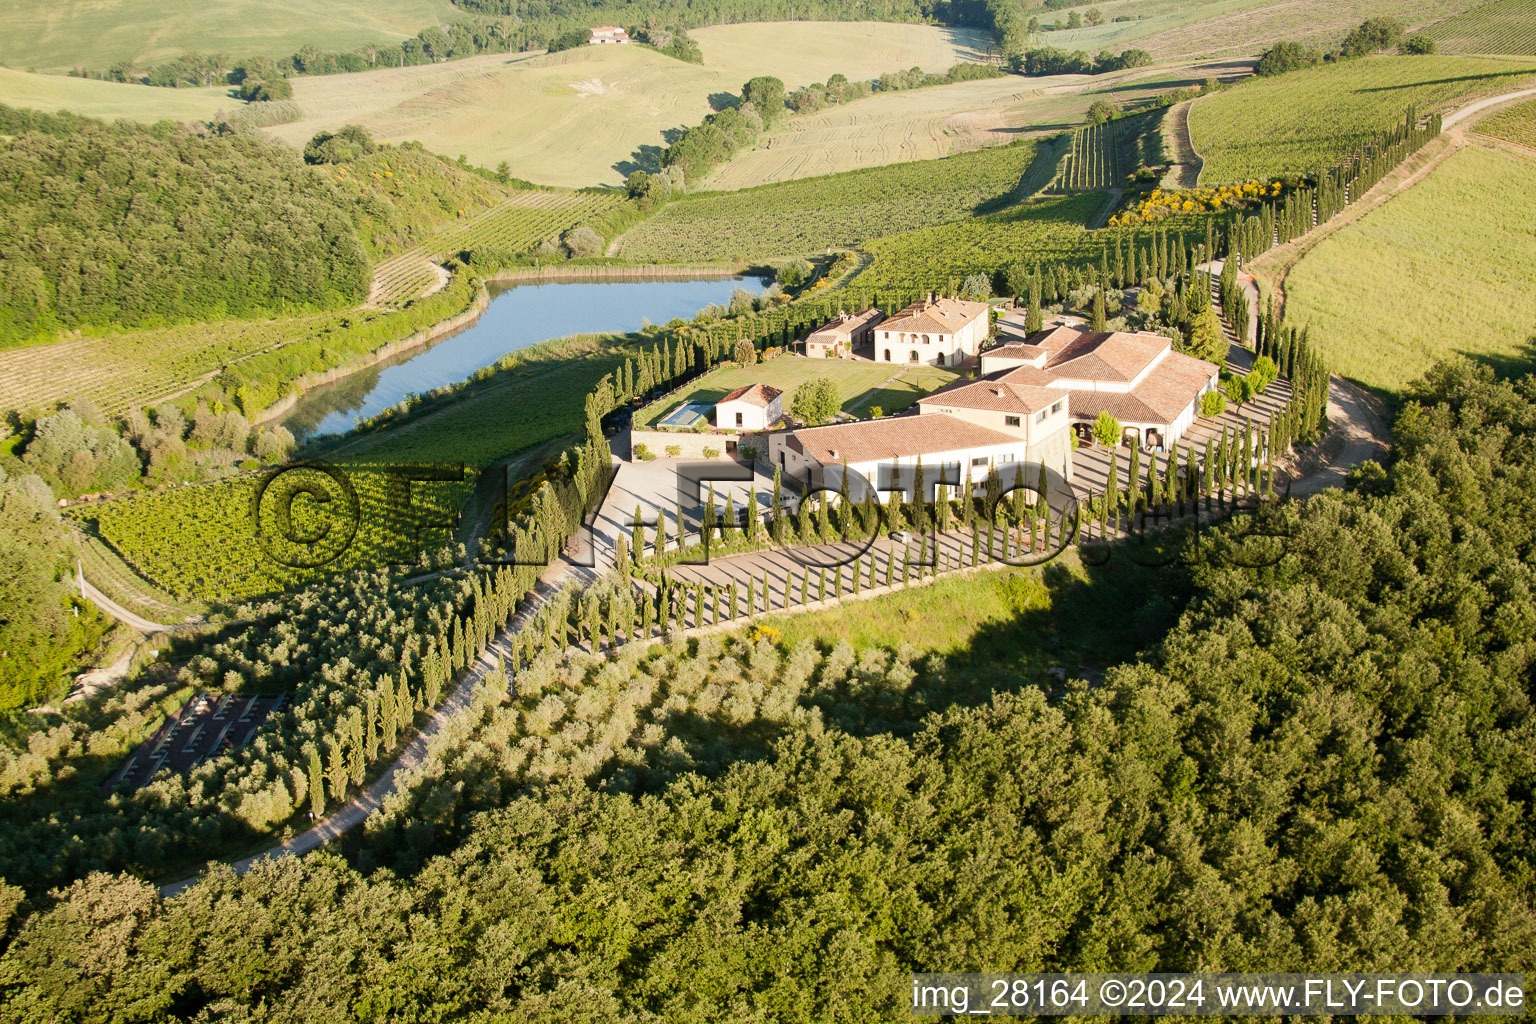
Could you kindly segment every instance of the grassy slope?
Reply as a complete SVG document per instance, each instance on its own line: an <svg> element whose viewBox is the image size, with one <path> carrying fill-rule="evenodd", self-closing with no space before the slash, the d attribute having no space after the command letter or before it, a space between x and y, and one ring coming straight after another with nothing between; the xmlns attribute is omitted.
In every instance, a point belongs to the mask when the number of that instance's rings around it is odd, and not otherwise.
<svg viewBox="0 0 1536 1024"><path fill-rule="evenodd" d="M0 102L13 106L49 111L67 110L104 119L126 118L143 122L163 120L209 120L219 111L231 112L246 105L229 96L229 87L166 89L95 81L48 74L36 74L0 67Z"/></svg>
<svg viewBox="0 0 1536 1024"><path fill-rule="evenodd" d="M1427 32L1436 40L1439 51L1454 53L1504 53L1536 55L1536 0L1496 0L1476 7L1462 15L1446 19L1428 27Z"/></svg>
<svg viewBox="0 0 1536 1024"><path fill-rule="evenodd" d="M1382 56L1315 67L1275 77L1249 80L1231 89L1197 101L1191 109L1190 124L1194 145L1205 161L1199 183L1207 185L1287 173L1301 173L1336 162L1376 132L1396 121L1411 103L1422 112L1448 109L1474 97L1515 90L1536 81L1536 62L1437 56L1421 57Z"/></svg>
<svg viewBox="0 0 1536 1024"><path fill-rule="evenodd" d="M904 25L778 23L719 27L698 33L707 58L704 65L687 64L638 47L587 47L545 56L488 55L438 65L295 80L295 99L306 113L303 120L271 130L278 137L298 144L321 128L361 122L384 140L417 139L431 149L490 167L506 159L515 175L543 183L577 185L620 182L642 147L662 147L664 131L697 123L709 112L712 94L735 94L749 77L774 73L792 87L841 72L853 78L916 65L941 71L974 51L975 36L933 27Z"/></svg>
<svg viewBox="0 0 1536 1024"><path fill-rule="evenodd" d="M932 161L897 165L769 185L745 191L702 194L674 202L623 237L622 256L637 260L767 259L813 254L831 246L851 246L874 236L964 218L981 205L1004 196L1016 188L1034 156L1034 146L1025 144Z"/></svg>
<svg viewBox="0 0 1536 1024"><path fill-rule="evenodd" d="M1043 686L1049 666L1062 665L1070 674L1133 659L1139 647L1173 619L1173 605L1160 599L1172 582L1167 571L1141 567L1128 558L1113 559L1105 566L1087 569L1073 550L1040 568L992 571L944 578L935 583L815 612L775 619L767 623L789 645L805 640L845 639L856 648L913 646L920 652L936 652L949 658L948 678L954 684L1001 687L1013 676Z"/></svg>
<svg viewBox="0 0 1536 1024"><path fill-rule="evenodd" d="M152 62L188 52L219 52L241 57L254 55L287 56L306 44L331 50L408 37L428 26L451 21L457 11L448 0L194 0L116 0L111 3L63 0L55 4L9 3L0 6L0 63L19 68L66 69L77 66L100 69L120 60Z"/></svg>
<svg viewBox="0 0 1536 1024"><path fill-rule="evenodd" d="M1476 124L1475 131L1531 148L1536 150L1536 100L1531 100L1501 111L1483 119Z"/></svg>
<svg viewBox="0 0 1536 1024"><path fill-rule="evenodd" d="M1429 368L1434 360L1455 353L1504 357L1517 355L1536 331L1536 305L1529 286L1536 274L1536 240L1528 226L1536 221L1536 162L1474 145L1450 157L1425 180L1359 221L1323 241L1292 270L1287 279L1287 321L1310 326L1334 370L1373 386L1397 389Z"/></svg>
<svg viewBox="0 0 1536 1024"><path fill-rule="evenodd" d="M736 387L753 383L763 383L783 390L786 413L796 388L801 384L817 377L828 377L837 384L845 412L858 415L867 414L870 404L880 405L886 413L898 411L919 397L954 379L956 375L950 371L929 367L904 371L899 367L862 361L818 360L787 356L749 367L728 366L719 368L690 383L686 390L649 406L635 416L637 426L647 425L686 401L714 402ZM871 395L884 381L900 374L904 382Z"/></svg>
<svg viewBox="0 0 1536 1024"><path fill-rule="evenodd" d="M1289 0L1285 2L1246 3L1241 0L1219 0L1205 3L1170 3L1169 25L1150 34L1137 34L1132 45L1147 49L1157 60L1176 58L1250 58L1275 41L1297 38L1318 47L1333 47L1351 29L1370 16L1390 16L1404 21L1410 28L1472 8L1480 0ZM1119 4L1101 4L1109 23L1097 29L1098 33L1115 28L1112 19ZM1072 45L1094 53L1101 47L1086 38ZM1077 33L1059 33L1062 42ZM1055 42L1056 33L1047 40Z"/></svg>

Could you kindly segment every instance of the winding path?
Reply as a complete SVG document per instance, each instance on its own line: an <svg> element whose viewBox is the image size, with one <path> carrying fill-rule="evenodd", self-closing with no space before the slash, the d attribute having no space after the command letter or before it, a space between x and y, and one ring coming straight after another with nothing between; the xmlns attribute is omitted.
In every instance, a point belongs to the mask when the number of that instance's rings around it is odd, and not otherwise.
<svg viewBox="0 0 1536 1024"><path fill-rule="evenodd" d="M87 579L83 573L83 566L77 561L77 584L82 597L90 601L111 617L146 635L173 631L185 627L154 622L136 614L108 597Z"/></svg>

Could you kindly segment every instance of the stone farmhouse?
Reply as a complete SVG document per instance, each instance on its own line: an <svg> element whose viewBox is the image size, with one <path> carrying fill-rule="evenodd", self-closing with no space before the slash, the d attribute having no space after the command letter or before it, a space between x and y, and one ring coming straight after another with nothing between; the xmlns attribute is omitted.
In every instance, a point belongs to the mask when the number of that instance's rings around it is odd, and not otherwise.
<svg viewBox="0 0 1536 1024"><path fill-rule="evenodd" d="M942 366L953 367L967 364L977 356L990 334L990 304L950 298L937 298L931 294L926 299L908 306L879 325L876 331L873 358L877 362Z"/></svg>
<svg viewBox="0 0 1536 1024"><path fill-rule="evenodd" d="M588 43L592 45L619 44L628 44L631 40L627 32L624 28L616 26L599 26L591 28Z"/></svg>
<svg viewBox="0 0 1536 1024"><path fill-rule="evenodd" d="M765 430L776 424L783 418L782 407L782 390L759 383L737 388L721 398L714 408L716 428L752 431Z"/></svg>
<svg viewBox="0 0 1536 1024"><path fill-rule="evenodd" d="M1020 341L990 349L981 356L982 381L952 386L922 400L925 406L941 401L968 415L993 415L1005 405L1013 408L1012 416L1033 417L1059 394L1069 394L1070 419L1084 430L1106 411L1121 423L1125 437L1133 443L1164 448L1176 443L1196 418L1201 395L1219 386L1219 366L1173 350L1171 341L1160 335L1141 332L1094 332L1068 325L1046 329Z"/></svg>
<svg viewBox="0 0 1536 1024"><path fill-rule="evenodd" d="M884 320L884 314L879 309L871 308L855 315L842 311L832 320L806 337L804 354L811 358L852 358L855 349L871 344L873 340L875 327Z"/></svg>

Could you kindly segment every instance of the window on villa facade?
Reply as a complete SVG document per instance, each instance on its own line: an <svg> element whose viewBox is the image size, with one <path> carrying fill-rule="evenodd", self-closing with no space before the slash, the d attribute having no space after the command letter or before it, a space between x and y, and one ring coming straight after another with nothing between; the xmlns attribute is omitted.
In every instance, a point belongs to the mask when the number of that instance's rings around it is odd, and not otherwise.
<svg viewBox="0 0 1536 1024"><path fill-rule="evenodd" d="M1017 427L1021 426L1021 418L1018 416L1005 416L1005 425L1012 427Z"/></svg>
<svg viewBox="0 0 1536 1024"><path fill-rule="evenodd" d="M1054 415L1061 411L1064 403L1063 400L1059 400L1053 404L1050 409L1050 413Z"/></svg>
<svg viewBox="0 0 1536 1024"><path fill-rule="evenodd" d="M971 460L971 465L974 467L985 467L988 463L988 459L985 457L976 457Z"/></svg>

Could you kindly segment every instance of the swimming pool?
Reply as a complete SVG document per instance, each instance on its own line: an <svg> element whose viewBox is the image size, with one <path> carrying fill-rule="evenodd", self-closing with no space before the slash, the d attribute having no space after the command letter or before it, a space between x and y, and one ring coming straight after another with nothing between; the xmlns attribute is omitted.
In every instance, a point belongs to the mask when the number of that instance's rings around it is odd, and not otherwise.
<svg viewBox="0 0 1536 1024"><path fill-rule="evenodd" d="M706 422L713 405L703 402L687 402L675 409L659 421L657 425L664 427L679 427L686 428L694 426L702 421Z"/></svg>

